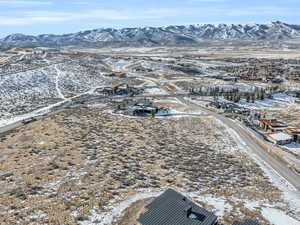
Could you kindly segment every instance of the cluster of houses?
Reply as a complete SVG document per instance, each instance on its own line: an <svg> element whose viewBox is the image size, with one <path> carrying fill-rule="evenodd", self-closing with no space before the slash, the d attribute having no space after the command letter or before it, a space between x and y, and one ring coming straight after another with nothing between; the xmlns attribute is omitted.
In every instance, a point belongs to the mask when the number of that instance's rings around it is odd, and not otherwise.
<svg viewBox="0 0 300 225"><path fill-rule="evenodd" d="M102 95L107 96L133 96L141 94L144 91L141 89L136 88L124 83L122 83L109 87L105 87L96 89L95 92Z"/></svg>
<svg viewBox="0 0 300 225"><path fill-rule="evenodd" d="M270 141L275 144L282 145L288 144L292 142L299 142L300 144L300 128L299 128L288 126L281 122L276 120L277 119L258 119L258 125L261 129L265 131L265 137Z"/></svg>
<svg viewBox="0 0 300 225"><path fill-rule="evenodd" d="M222 66L216 67L216 69L222 71L227 72L229 76L233 76L243 80L258 81L264 82L281 83L284 81L281 77L286 71L287 73L286 69L280 66L272 64L263 64L261 65L238 65Z"/></svg>
<svg viewBox="0 0 300 225"><path fill-rule="evenodd" d="M225 58L224 60L225 62L236 63L250 63L252 64L265 63L263 62L268 63L274 64L275 63L280 65L293 64L300 64L300 60L298 59L285 59L281 58L277 59L261 58Z"/></svg>
<svg viewBox="0 0 300 225"><path fill-rule="evenodd" d="M225 114L237 114L243 116L246 125L255 126L262 130L264 135L267 140L275 144L282 145L288 144L293 142L300 143L300 128L289 126L275 119L268 119L262 118L260 114L253 113L251 110L240 106L234 103L218 101L212 102L208 105L216 108L222 109ZM245 118L256 118L256 120L250 120Z"/></svg>
<svg viewBox="0 0 300 225"><path fill-rule="evenodd" d="M191 200L177 192L171 189L169 189L162 194L145 207L146 212L139 217L138 222L142 225L219 225L217 216L192 202ZM237 221L232 224L234 225L260 225L254 221L250 220L242 222Z"/></svg>
<svg viewBox="0 0 300 225"><path fill-rule="evenodd" d="M262 63L262 59L258 58L225 58L224 60L225 62L236 63Z"/></svg>
<svg viewBox="0 0 300 225"><path fill-rule="evenodd" d="M215 68L215 69L227 72L232 76L238 77L245 80L252 80L266 82L279 83L283 82L283 74L286 79L293 80L300 80L300 60L296 60L290 59L291 60L279 59L270 59L238 58L229 58L224 60L224 61L232 63L236 63L239 65L220 66ZM287 67L284 65L290 65Z"/></svg>
<svg viewBox="0 0 300 225"><path fill-rule="evenodd" d="M125 115L134 116L138 116L145 117L150 116L154 117L156 115L166 115L170 114L168 109L155 106L151 100L147 99L136 99L134 100L125 100L117 105L117 109L113 112L116 113L121 113Z"/></svg>

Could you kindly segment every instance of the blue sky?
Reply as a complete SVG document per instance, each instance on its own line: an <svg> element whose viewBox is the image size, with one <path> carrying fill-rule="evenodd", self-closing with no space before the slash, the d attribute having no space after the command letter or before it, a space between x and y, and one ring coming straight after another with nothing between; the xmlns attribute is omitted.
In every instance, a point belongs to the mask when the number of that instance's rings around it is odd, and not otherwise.
<svg viewBox="0 0 300 225"><path fill-rule="evenodd" d="M104 27L113 27L118 28L125 27L148 26L155 26L179 24L214 23L261 23L278 20L290 23L300 24L300 0L0 0L0 38L12 33L37 34L51 33L58 34L75 32L88 29L92 29Z"/></svg>

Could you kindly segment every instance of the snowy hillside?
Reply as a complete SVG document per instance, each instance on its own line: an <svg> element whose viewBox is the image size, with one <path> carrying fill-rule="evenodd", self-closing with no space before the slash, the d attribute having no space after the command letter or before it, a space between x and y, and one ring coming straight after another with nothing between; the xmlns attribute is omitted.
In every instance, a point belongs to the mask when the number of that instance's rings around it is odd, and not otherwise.
<svg viewBox="0 0 300 225"><path fill-rule="evenodd" d="M85 57L84 59L75 59L71 61L63 63L59 63L52 65L46 66L39 69L25 71L13 74L3 75L0 76L0 125L1 123L1 119L7 119L11 117L20 115L48 106L90 91L95 87L103 85L105 82L101 73L102 65L98 65L94 58ZM52 64L56 58L50 58L51 61L44 59L47 63ZM57 56L58 59L61 56Z"/></svg>

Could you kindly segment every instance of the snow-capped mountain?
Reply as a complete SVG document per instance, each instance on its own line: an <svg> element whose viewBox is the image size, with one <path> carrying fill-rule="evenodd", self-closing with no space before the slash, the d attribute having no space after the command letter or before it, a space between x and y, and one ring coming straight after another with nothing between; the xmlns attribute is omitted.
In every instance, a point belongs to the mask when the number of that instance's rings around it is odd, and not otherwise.
<svg viewBox="0 0 300 225"><path fill-rule="evenodd" d="M223 41L221 40L258 41L265 40L272 41L292 39L300 37L300 25L292 25L278 21L264 24L206 24L157 27L131 28L116 29L108 28L85 31L72 34L58 35L44 35L34 36L19 34L10 35L5 38L0 40L0 45L30 45L53 46L81 45L86 46L149 46L172 45L188 45L200 43L202 41Z"/></svg>

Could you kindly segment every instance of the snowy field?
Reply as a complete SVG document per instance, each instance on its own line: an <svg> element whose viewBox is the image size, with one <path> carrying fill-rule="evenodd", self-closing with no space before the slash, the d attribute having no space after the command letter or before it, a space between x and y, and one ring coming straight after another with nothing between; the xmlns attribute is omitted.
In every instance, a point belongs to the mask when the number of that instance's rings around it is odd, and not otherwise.
<svg viewBox="0 0 300 225"><path fill-rule="evenodd" d="M1 103L0 108L0 120L4 125L4 120L8 121L28 116L26 114L36 111L43 111L43 107L46 110L53 105L59 104L68 99L79 95L94 89L95 87L105 85L105 80L101 72L103 66L98 64L97 60L85 56L84 60L77 59L74 61L52 65L31 71L16 73L18 74L4 75L0 76L0 99Z"/></svg>
<svg viewBox="0 0 300 225"><path fill-rule="evenodd" d="M273 99L257 100L254 103L248 102L245 100L244 99L239 102L239 105L246 108L253 109L281 109L286 108L290 106L295 103L294 98L289 96L285 94L274 94L273 97Z"/></svg>

